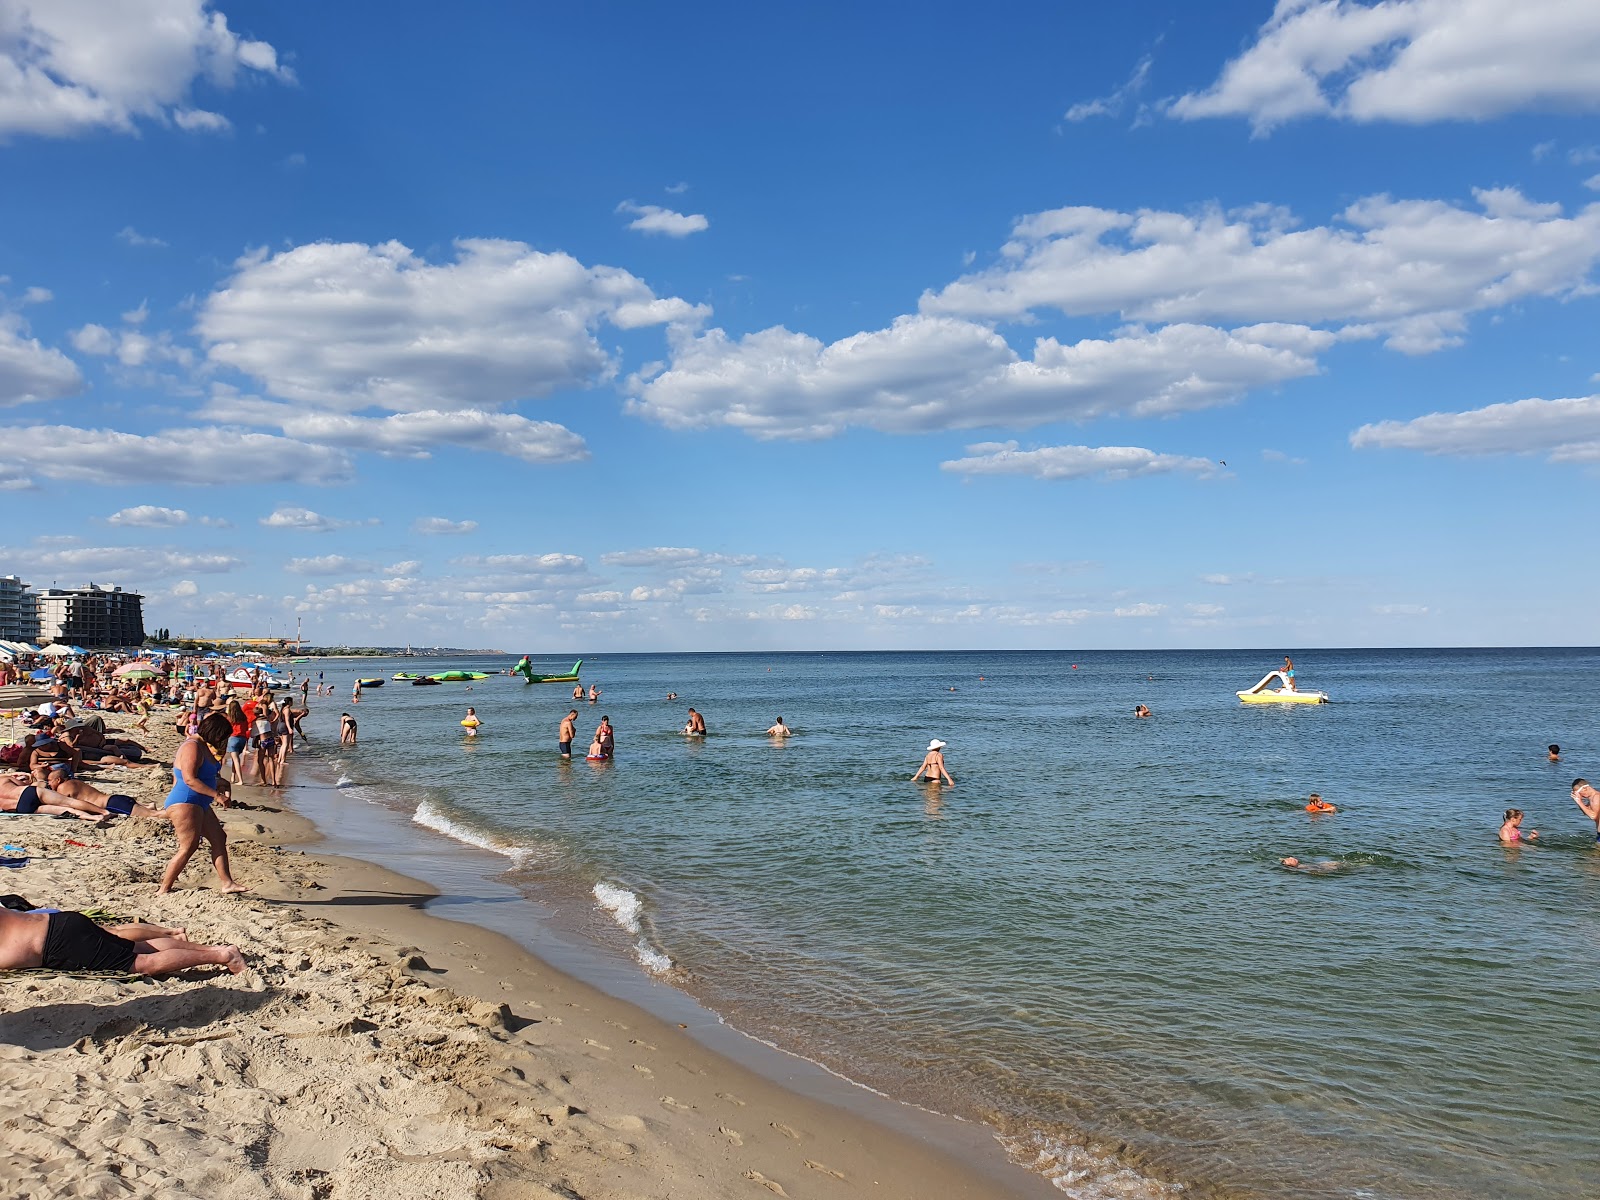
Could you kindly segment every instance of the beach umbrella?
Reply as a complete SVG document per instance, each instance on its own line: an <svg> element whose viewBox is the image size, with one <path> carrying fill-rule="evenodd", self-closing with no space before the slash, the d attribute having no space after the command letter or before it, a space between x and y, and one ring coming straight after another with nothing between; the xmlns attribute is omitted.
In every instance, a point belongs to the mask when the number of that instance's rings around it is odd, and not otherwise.
<svg viewBox="0 0 1600 1200"><path fill-rule="evenodd" d="M49 657L68 657L72 656L76 653L71 647L60 644L51 644L43 649L40 653Z"/></svg>
<svg viewBox="0 0 1600 1200"><path fill-rule="evenodd" d="M52 672L47 669L40 669L32 672L29 677L31 681L47 681L53 678Z"/></svg>
<svg viewBox="0 0 1600 1200"><path fill-rule="evenodd" d="M123 679L148 679L157 677L158 673L147 664L142 662L132 662L117 669L114 673L116 677Z"/></svg>

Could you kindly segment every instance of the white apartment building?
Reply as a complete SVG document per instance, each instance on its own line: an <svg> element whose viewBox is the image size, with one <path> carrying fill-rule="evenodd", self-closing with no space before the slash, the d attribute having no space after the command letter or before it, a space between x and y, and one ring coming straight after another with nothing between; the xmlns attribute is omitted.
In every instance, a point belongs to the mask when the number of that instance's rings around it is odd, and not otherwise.
<svg viewBox="0 0 1600 1200"><path fill-rule="evenodd" d="M0 641L17 641L37 644L39 633L37 595L30 590L28 585L14 575L0 576Z"/></svg>

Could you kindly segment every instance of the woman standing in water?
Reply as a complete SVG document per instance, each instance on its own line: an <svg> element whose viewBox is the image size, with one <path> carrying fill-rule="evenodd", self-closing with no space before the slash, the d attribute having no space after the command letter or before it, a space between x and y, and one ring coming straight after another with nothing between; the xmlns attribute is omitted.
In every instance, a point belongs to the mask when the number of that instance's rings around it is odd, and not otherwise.
<svg viewBox="0 0 1600 1200"><path fill-rule="evenodd" d="M941 782L953 787L954 781L946 769L942 751L947 743L938 739L932 739L929 744L923 762L912 779L913 783L926 777L929 782Z"/></svg>

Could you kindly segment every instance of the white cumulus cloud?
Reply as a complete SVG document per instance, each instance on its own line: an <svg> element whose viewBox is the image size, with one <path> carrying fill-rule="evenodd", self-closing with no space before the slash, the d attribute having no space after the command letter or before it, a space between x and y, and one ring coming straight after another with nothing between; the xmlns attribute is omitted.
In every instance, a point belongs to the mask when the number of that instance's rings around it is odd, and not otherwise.
<svg viewBox="0 0 1600 1200"><path fill-rule="evenodd" d="M940 463L942 470L967 475L1018 475L1043 480L1067 480L1094 477L1116 480L1160 474L1185 473L1207 476L1217 473L1217 464L1208 459L1165 454L1138 447L1095 447L1068 445L1021 450L1016 442L977 444L967 447L969 457Z"/></svg>
<svg viewBox="0 0 1600 1200"><path fill-rule="evenodd" d="M1387 0L1363 4L1352 0L1280 0L1250 47L1228 64L1211 87L1176 99L1168 111L1181 119L1233 116L1248 118L1259 134L1294 119L1318 115L1360 122L1386 121L1420 123L1447 120L1481 120L1519 111L1592 111L1600 107L1600 6L1580 0Z"/></svg>
<svg viewBox="0 0 1600 1200"><path fill-rule="evenodd" d="M83 387L83 377L77 366L58 350L44 346L36 339L27 336L27 328L17 315L0 311L0 407L64 399L77 394Z"/></svg>
<svg viewBox="0 0 1600 1200"><path fill-rule="evenodd" d="M1359 427L1349 438L1354 448L1412 449L1431 455L1472 456L1513 453L1547 453L1552 461L1600 463L1600 395L1549 400L1532 398L1461 412L1437 412L1407 421L1387 421Z"/></svg>
<svg viewBox="0 0 1600 1200"><path fill-rule="evenodd" d="M1337 326L1348 335L1385 334L1393 348L1416 353L1456 341L1468 315L1534 296L1565 296L1585 289L1600 253L1600 203L1565 217L1559 205L1534 203L1512 188L1475 191L1477 211L1439 201L1370 196L1349 205L1333 224L1300 229L1291 213L1267 206L1231 212L1119 211L1077 206L1033 214L1018 220L997 264L922 296L923 313L1001 319L1048 307L1074 316L1115 313L1132 320L1166 322L1287 322Z"/></svg>
<svg viewBox="0 0 1600 1200"><path fill-rule="evenodd" d="M672 237L683 237L706 230L709 226L709 219L701 214L684 214L663 207L652 205L638 205L631 201L624 201L618 205L616 212L634 215L634 219L628 225L629 229L646 233L661 234Z"/></svg>
<svg viewBox="0 0 1600 1200"><path fill-rule="evenodd" d="M204 300L197 324L211 362L253 376L275 397L322 409L353 414L372 406L400 413L496 408L565 387L585 386L608 377L615 363L595 336L601 321L621 328L702 320L706 310L677 299L659 299L641 280L621 269L585 266L567 254L538 252L517 241L459 240L453 262L430 264L401 244L319 243L243 258L227 283Z"/></svg>
<svg viewBox="0 0 1600 1200"><path fill-rule="evenodd" d="M135 527L177 527L189 525L190 515L186 510L149 505L140 505L122 509L106 518L107 523L114 526Z"/></svg>
<svg viewBox="0 0 1600 1200"><path fill-rule="evenodd" d="M447 446L497 453L539 465L588 459L588 448L581 437L560 424L533 420L516 413L489 412L478 409L412 411L379 417L326 412L239 395L228 388L219 388L200 415L224 423L274 426L288 436L320 444L393 456L426 459L434 449Z"/></svg>
<svg viewBox="0 0 1600 1200"><path fill-rule="evenodd" d="M7 442L27 455L30 471L54 479L127 487L130 483L159 480L165 483L210 485L237 483L244 463L251 483L306 483L322 485L350 482L354 475L348 458L339 451L275 436L202 427L175 428L149 435L65 426L33 426L8 430Z"/></svg>
<svg viewBox="0 0 1600 1200"><path fill-rule="evenodd" d="M61 549L12 549L3 551L7 561L15 562L30 573L58 577L110 580L137 591L139 580L199 573L226 573L243 566L242 560L232 555L198 552L170 547L74 546Z"/></svg>
<svg viewBox="0 0 1600 1200"><path fill-rule="evenodd" d="M259 519L259 524L267 528L283 529L312 532L327 532L337 529L361 525L372 525L378 523L377 519L351 520L329 517L300 506L280 505L268 516Z"/></svg>
<svg viewBox="0 0 1600 1200"><path fill-rule="evenodd" d="M1154 331L1135 329L1111 339L1062 344L1053 338L1037 339L1031 361L1018 356L999 333L984 325L944 317L904 316L887 329L860 333L830 344L778 326L735 340L719 329L675 338L671 366L653 378L632 377L628 410L674 429L730 427L759 438L823 438L855 426L900 433L999 425L1018 427L1116 414L1162 415L1230 402L1247 390L1316 373L1316 363L1307 351L1332 342L1331 336L1291 325L1229 331L1198 325L1173 325Z"/></svg>
<svg viewBox="0 0 1600 1200"><path fill-rule="evenodd" d="M242 73L288 81L294 78L268 43L240 38L210 0L0 0L0 138L19 133L50 137L73 136L98 128L133 133L139 120L170 121L185 130L210 131L228 127L226 118L187 103L197 82L218 90L232 87Z"/></svg>

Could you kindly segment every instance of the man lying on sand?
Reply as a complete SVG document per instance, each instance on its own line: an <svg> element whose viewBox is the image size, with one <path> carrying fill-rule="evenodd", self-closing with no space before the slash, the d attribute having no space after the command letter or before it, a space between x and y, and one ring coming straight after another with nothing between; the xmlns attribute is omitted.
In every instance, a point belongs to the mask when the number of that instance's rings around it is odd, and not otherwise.
<svg viewBox="0 0 1600 1200"><path fill-rule="evenodd" d="M109 971L154 975L170 973L202 965L221 965L236 975L246 968L240 951L234 945L210 946L189 942L184 930L139 924L104 929L79 912L17 914L0 908L0 971L43 967L63 971Z"/></svg>
<svg viewBox="0 0 1600 1200"><path fill-rule="evenodd" d="M154 810L138 804L127 796L108 796L84 785L84 789L95 794L81 799L54 790L42 784L35 784L30 776L23 772L0 774L0 812L54 816L69 814L82 820L105 823L118 813L148 817L158 816Z"/></svg>

